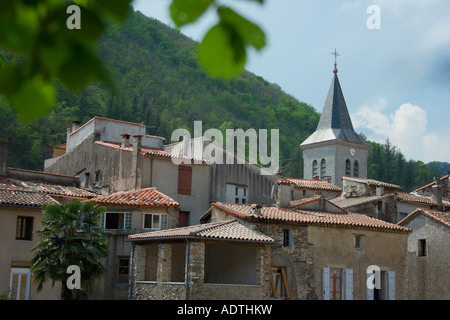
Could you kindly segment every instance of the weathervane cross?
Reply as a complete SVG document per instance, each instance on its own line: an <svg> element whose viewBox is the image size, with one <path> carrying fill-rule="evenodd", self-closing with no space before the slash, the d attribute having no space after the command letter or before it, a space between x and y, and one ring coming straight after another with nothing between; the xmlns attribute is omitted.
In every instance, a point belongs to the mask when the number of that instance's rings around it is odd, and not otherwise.
<svg viewBox="0 0 450 320"><path fill-rule="evenodd" d="M335 48L334 52L330 53L335 56L335 61L334 66L336 69L337 65L337 56L339 56L341 55L337 53L336 48Z"/></svg>

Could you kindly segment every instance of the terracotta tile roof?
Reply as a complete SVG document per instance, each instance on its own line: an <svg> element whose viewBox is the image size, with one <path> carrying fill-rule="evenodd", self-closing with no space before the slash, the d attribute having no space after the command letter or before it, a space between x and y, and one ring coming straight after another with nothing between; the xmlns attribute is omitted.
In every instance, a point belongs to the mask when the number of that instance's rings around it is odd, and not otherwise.
<svg viewBox="0 0 450 320"><path fill-rule="evenodd" d="M421 190L431 186L437 183L435 182L437 181L434 181L417 189L412 192L413 193L414 193ZM450 173L446 175L445 175L438 180L440 181L444 181L442 180L450 179Z"/></svg>
<svg viewBox="0 0 450 320"><path fill-rule="evenodd" d="M38 207L49 204L58 204L58 202L45 193L32 191L6 189L0 188L0 205L7 206L17 206Z"/></svg>
<svg viewBox="0 0 450 320"><path fill-rule="evenodd" d="M398 223L398 225L403 226L404 226L409 222L414 219L417 215L422 214L448 227L450 227L450 212L443 212L435 210L427 209L417 209L411 213L406 217Z"/></svg>
<svg viewBox="0 0 450 320"><path fill-rule="evenodd" d="M183 156L171 153L167 151L157 148L142 146L140 154L144 155L148 155L165 158L171 158L189 160L204 164L208 164L211 162L206 159L200 159L192 157ZM113 142L100 141L96 141L95 143L101 145L113 148L119 150L132 151L132 143L127 147L121 147L121 143Z"/></svg>
<svg viewBox="0 0 450 320"><path fill-rule="evenodd" d="M384 187L400 189L402 187L401 186L394 184L389 183L375 180L371 179L366 179L362 178L350 177L344 176L340 178L343 180L353 181L355 182L364 183L369 185L380 186Z"/></svg>
<svg viewBox="0 0 450 320"><path fill-rule="evenodd" d="M338 197L330 200L330 202L334 203L334 204L346 209L368 203L378 201L395 196L395 194L384 194L386 195L378 196L377 195L371 196L366 196L356 197L344 198Z"/></svg>
<svg viewBox="0 0 450 320"><path fill-rule="evenodd" d="M404 202L409 202L420 203L424 204L438 206L437 202L433 201L428 197L423 196L419 196L408 193L398 192L398 200ZM450 208L450 202L443 200L443 205Z"/></svg>
<svg viewBox="0 0 450 320"><path fill-rule="evenodd" d="M234 217L250 221L261 222L269 221L316 225L328 227L340 227L360 229L370 229L380 231L405 233L410 231L409 229L361 214L353 213L338 213L322 212L288 209L280 208L273 206L262 206L258 213L254 213L249 205L242 205L216 202L211 205Z"/></svg>
<svg viewBox="0 0 450 320"><path fill-rule="evenodd" d="M300 206L317 201L322 197L320 196L312 196L314 197L303 198L305 199L294 200L290 202L291 208L299 207Z"/></svg>
<svg viewBox="0 0 450 320"><path fill-rule="evenodd" d="M97 196L97 194L84 189L70 186L57 185L53 184L37 182L20 180L16 179L7 178L0 181L0 188L12 190L23 190L33 192L41 192L45 193L49 195L60 196L72 197L87 198L91 198Z"/></svg>
<svg viewBox="0 0 450 320"><path fill-rule="evenodd" d="M260 232L255 231L248 228L239 223L236 219L231 220L195 225L186 227L169 229L136 234L128 236L128 240L133 241L144 241L179 238L200 238L222 240L254 242L262 242L267 243L274 242L274 240Z"/></svg>
<svg viewBox="0 0 450 320"><path fill-rule="evenodd" d="M341 188L334 185L324 180L310 179L288 178L282 178L277 181L277 184L288 184L293 183L295 188L301 188L319 190L330 191L334 191L341 192L342 190Z"/></svg>
<svg viewBox="0 0 450 320"><path fill-rule="evenodd" d="M90 200L103 204L131 205L132 206L179 206L178 202L161 192L154 187L128 192L124 192L103 196L99 196Z"/></svg>

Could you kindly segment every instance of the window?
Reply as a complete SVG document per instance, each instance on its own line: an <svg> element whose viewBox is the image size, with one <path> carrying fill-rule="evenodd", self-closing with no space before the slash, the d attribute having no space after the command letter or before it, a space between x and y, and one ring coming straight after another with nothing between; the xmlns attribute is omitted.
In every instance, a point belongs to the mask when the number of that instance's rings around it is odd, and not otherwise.
<svg viewBox="0 0 450 320"><path fill-rule="evenodd" d="M292 247L292 230L290 229L283 229L283 246L286 247Z"/></svg>
<svg viewBox="0 0 450 320"><path fill-rule="evenodd" d="M363 247L363 243L362 241L363 239L362 235L355 235L355 249L362 249Z"/></svg>
<svg viewBox="0 0 450 320"><path fill-rule="evenodd" d="M345 163L345 174L346 176L350 176L351 170L351 164L349 159L347 159Z"/></svg>
<svg viewBox="0 0 450 320"><path fill-rule="evenodd" d="M16 240L32 240L33 226L33 217L29 217L19 216L17 217L16 226Z"/></svg>
<svg viewBox="0 0 450 320"><path fill-rule="evenodd" d="M30 284L31 276L29 268L12 268L11 273L10 282L11 298L15 300L28 300L30 291Z"/></svg>
<svg viewBox="0 0 450 320"><path fill-rule="evenodd" d="M143 228L148 229L159 230L168 229L168 215L166 214L144 214L144 217Z"/></svg>
<svg viewBox="0 0 450 320"><path fill-rule="evenodd" d="M191 195L191 191L192 171L192 167L184 166L179 165L178 178L178 194L180 194Z"/></svg>
<svg viewBox="0 0 450 320"><path fill-rule="evenodd" d="M322 270L322 296L323 300L353 300L353 269L333 269L325 266Z"/></svg>
<svg viewBox="0 0 450 320"><path fill-rule="evenodd" d="M419 239L418 242L418 256L422 257L425 256L426 256L426 239Z"/></svg>
<svg viewBox="0 0 450 320"><path fill-rule="evenodd" d="M118 282L121 283L128 283L129 273L129 265L130 259L127 255L127 257L119 257L118 260Z"/></svg>
<svg viewBox="0 0 450 320"><path fill-rule="evenodd" d="M231 203L242 204L246 204L247 202L247 187L242 185L228 184L226 186L226 202Z"/></svg>
<svg viewBox="0 0 450 320"><path fill-rule="evenodd" d="M358 161L355 161L354 164L354 177L359 177L359 165Z"/></svg>
<svg viewBox="0 0 450 320"><path fill-rule="evenodd" d="M320 176L322 180L326 175L326 163L325 159L322 159L321 162L321 172Z"/></svg>
<svg viewBox="0 0 450 320"><path fill-rule="evenodd" d="M285 267L272 267L271 278L271 282L272 294L274 298L288 299L289 297L289 293L286 276Z"/></svg>
<svg viewBox="0 0 450 320"><path fill-rule="evenodd" d="M367 300L395 300L395 271L389 271L371 270L367 272L367 281L369 281L369 277L373 277L373 283L374 287L372 289L367 286Z"/></svg>
<svg viewBox="0 0 450 320"><path fill-rule="evenodd" d="M84 188L89 188L90 178L90 173L85 173Z"/></svg>
<svg viewBox="0 0 450 320"><path fill-rule="evenodd" d="M316 177L317 175L318 177L318 164L316 160L314 160L312 166L312 178Z"/></svg>
<svg viewBox="0 0 450 320"><path fill-rule="evenodd" d="M102 227L108 230L121 230L130 229L131 227L131 213L117 212L105 212L103 216Z"/></svg>

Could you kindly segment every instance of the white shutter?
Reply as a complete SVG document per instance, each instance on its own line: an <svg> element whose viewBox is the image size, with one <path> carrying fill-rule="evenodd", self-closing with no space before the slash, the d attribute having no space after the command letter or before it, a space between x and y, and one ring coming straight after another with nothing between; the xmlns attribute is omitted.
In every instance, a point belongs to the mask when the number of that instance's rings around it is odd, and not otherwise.
<svg viewBox="0 0 450 320"><path fill-rule="evenodd" d="M368 282L370 277L372 277L373 273L373 271L371 270L367 270L366 274L366 294L367 292L366 299L369 300L374 300L374 288L370 289L368 284L367 283Z"/></svg>
<svg viewBox="0 0 450 320"><path fill-rule="evenodd" d="M327 267L323 267L322 270L322 296L323 300L329 300L330 298L330 269Z"/></svg>
<svg viewBox="0 0 450 320"><path fill-rule="evenodd" d="M389 271L387 272L388 276L388 300L395 300L395 271Z"/></svg>
<svg viewBox="0 0 450 320"><path fill-rule="evenodd" d="M344 277L345 285L344 283L345 296L345 300L353 300L353 270L351 269L345 269L344 272Z"/></svg>

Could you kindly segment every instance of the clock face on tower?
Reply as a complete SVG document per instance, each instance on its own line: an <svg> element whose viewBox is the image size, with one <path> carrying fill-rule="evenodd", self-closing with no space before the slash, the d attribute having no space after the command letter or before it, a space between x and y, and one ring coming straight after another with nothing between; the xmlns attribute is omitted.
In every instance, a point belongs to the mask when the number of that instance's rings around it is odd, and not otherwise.
<svg viewBox="0 0 450 320"><path fill-rule="evenodd" d="M350 150L350 154L352 157L355 156L355 152L356 154L355 149L351 148Z"/></svg>

